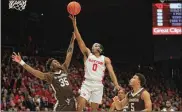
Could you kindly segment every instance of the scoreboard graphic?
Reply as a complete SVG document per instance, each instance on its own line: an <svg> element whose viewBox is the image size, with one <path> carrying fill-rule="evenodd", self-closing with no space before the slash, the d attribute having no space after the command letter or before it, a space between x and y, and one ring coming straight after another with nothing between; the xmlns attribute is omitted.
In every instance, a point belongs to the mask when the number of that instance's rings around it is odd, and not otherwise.
<svg viewBox="0 0 182 112"><path fill-rule="evenodd" d="M182 3L154 3L152 4L153 10L153 16L152 14L153 20L153 27L152 29L153 35L182 35Z"/></svg>

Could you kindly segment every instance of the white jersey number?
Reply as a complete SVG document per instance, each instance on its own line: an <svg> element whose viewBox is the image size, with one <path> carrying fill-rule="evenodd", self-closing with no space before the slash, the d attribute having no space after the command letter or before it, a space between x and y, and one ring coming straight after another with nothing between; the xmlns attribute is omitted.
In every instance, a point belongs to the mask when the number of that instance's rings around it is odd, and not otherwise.
<svg viewBox="0 0 182 112"><path fill-rule="evenodd" d="M135 103L131 103L131 111L135 111L134 104Z"/></svg>
<svg viewBox="0 0 182 112"><path fill-rule="evenodd" d="M97 64L93 64L92 70L95 71L97 70Z"/></svg>
<svg viewBox="0 0 182 112"><path fill-rule="evenodd" d="M60 78L59 81L61 83L60 86L63 87L66 85L67 87L69 84L69 83L67 79L67 77L62 77L64 78Z"/></svg>

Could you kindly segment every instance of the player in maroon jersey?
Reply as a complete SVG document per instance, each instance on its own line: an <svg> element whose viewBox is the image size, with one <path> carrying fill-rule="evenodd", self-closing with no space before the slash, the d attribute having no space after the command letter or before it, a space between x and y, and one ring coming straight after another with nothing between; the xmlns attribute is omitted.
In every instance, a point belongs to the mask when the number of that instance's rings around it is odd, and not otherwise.
<svg viewBox="0 0 182 112"><path fill-rule="evenodd" d="M38 78L46 81L50 84L53 89L55 93L55 97L57 101L55 105L53 110L56 111L76 111L76 103L74 95L70 86L70 83L68 77L68 67L69 67L73 52L74 46L75 34L73 33L71 41L68 49L65 61L62 65L56 60L54 58L50 58L47 62L46 65L47 73L44 73L35 69L31 67L22 60L20 55L18 52L18 55L14 52L12 56L12 60L18 63L23 66L24 70L25 69L33 75Z"/></svg>
<svg viewBox="0 0 182 112"><path fill-rule="evenodd" d="M129 110L130 111L152 111L152 103L151 101L149 92L144 89L143 87L145 84L146 80L144 76L140 73L136 73L130 81L130 86L131 86L133 90L128 93L127 94L125 98L121 101L120 102L118 98L116 95L113 99L115 103L116 108L119 110L121 109L128 104Z"/></svg>

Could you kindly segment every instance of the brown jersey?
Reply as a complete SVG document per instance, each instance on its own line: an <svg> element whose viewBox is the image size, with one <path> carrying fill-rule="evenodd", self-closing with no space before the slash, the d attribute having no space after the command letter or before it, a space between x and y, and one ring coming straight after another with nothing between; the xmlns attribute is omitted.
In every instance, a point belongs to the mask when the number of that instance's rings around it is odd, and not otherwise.
<svg viewBox="0 0 182 112"><path fill-rule="evenodd" d="M47 81L51 84L51 86L53 89L55 93L55 97L57 101L54 107L54 110L57 111L74 111L76 110L75 103L75 98L73 93L72 90L69 79L68 78L68 74L62 70L58 71L60 72L56 72L52 74L46 74L45 79Z"/></svg>
<svg viewBox="0 0 182 112"><path fill-rule="evenodd" d="M116 107L114 111L118 111L123 112L129 111L128 108L128 106L123 107L121 110L117 110Z"/></svg>
<svg viewBox="0 0 182 112"><path fill-rule="evenodd" d="M127 111L128 111L128 106L126 106L120 111L124 111L122 112Z"/></svg>
<svg viewBox="0 0 182 112"><path fill-rule="evenodd" d="M141 99L141 96L143 92L144 91L146 90L142 88L135 94L133 94L132 91L128 93L128 103L129 111L141 111L145 109L145 104L143 99Z"/></svg>

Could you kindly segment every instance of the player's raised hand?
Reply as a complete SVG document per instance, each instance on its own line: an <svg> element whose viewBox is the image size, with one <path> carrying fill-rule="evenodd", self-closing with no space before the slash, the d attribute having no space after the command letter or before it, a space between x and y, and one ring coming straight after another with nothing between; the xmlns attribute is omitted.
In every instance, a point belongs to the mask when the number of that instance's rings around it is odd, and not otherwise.
<svg viewBox="0 0 182 112"><path fill-rule="evenodd" d="M76 26L76 16L72 15L69 15L69 17L72 21L74 26L75 24Z"/></svg>
<svg viewBox="0 0 182 112"><path fill-rule="evenodd" d="M12 60L18 63L20 63L21 59L22 61L20 54L18 52L18 56L14 51L12 55Z"/></svg>
<svg viewBox="0 0 182 112"><path fill-rule="evenodd" d="M114 103L115 102L119 101L119 97L117 96L116 95L113 99Z"/></svg>

